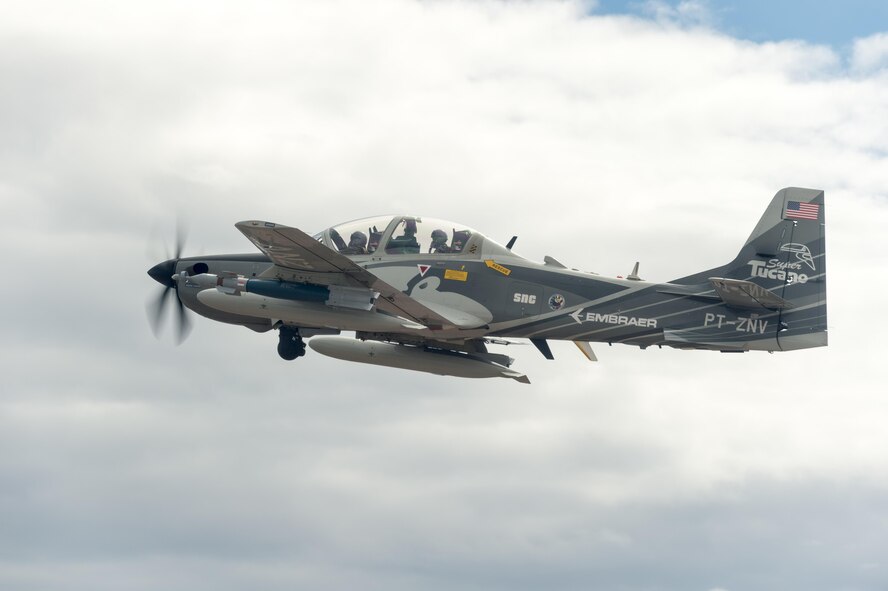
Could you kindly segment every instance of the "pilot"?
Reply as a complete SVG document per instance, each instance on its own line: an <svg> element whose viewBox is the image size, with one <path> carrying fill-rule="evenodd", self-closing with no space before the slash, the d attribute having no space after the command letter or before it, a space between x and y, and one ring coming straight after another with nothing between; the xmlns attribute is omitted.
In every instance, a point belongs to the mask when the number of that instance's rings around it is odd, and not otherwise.
<svg viewBox="0 0 888 591"><path fill-rule="evenodd" d="M403 235L395 237L391 237L386 247L386 252L390 254L420 253L420 246L416 239L417 230L417 223L415 219L407 218L401 221L404 224Z"/></svg>
<svg viewBox="0 0 888 591"><path fill-rule="evenodd" d="M417 232L417 224L415 219L405 219L404 222L404 234L399 238L406 240L415 240L415 236Z"/></svg>
<svg viewBox="0 0 888 591"><path fill-rule="evenodd" d="M350 241L347 247L340 251L344 254L366 254L367 252L366 248L367 244L367 237L362 231L356 231L351 234Z"/></svg>
<svg viewBox="0 0 888 591"><path fill-rule="evenodd" d="M448 239L446 232L440 229L436 229L431 233L432 241L429 250L430 253L449 253L453 250L447 245Z"/></svg>

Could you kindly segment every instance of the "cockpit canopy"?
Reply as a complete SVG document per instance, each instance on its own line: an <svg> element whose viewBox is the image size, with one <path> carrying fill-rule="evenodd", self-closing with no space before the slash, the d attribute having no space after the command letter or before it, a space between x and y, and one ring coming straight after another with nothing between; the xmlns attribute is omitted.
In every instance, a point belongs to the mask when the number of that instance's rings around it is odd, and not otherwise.
<svg viewBox="0 0 888 591"><path fill-rule="evenodd" d="M441 219L403 215L366 218L343 223L327 229L313 236L320 242L344 255L449 255L458 254L462 257L481 256L481 252L501 251L505 254L509 251L470 228Z"/></svg>

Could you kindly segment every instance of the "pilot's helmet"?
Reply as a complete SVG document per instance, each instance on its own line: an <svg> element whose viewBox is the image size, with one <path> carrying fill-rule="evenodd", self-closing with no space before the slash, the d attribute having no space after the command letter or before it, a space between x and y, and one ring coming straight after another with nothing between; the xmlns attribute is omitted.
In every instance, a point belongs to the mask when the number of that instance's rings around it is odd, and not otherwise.
<svg viewBox="0 0 888 591"><path fill-rule="evenodd" d="M351 234L349 245L351 247L358 247L362 248L366 247L367 243L367 237L362 231L356 231Z"/></svg>
<svg viewBox="0 0 888 591"><path fill-rule="evenodd" d="M445 231L440 229L436 229L431 234L433 246L438 246L446 244L448 237Z"/></svg>

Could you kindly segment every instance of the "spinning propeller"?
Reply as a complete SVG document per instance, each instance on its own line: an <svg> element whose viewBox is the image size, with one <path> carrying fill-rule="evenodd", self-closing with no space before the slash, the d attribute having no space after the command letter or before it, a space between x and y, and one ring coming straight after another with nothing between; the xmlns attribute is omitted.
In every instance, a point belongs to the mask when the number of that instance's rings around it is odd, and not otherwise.
<svg viewBox="0 0 888 591"><path fill-rule="evenodd" d="M181 344L187 337L191 329L191 321L188 316L186 308L178 296L178 281L180 277L175 273L184 245L184 233L181 226L177 225L175 249L173 257L152 267L147 273L164 287L157 298L149 302L146 307L153 332L155 336L159 336L164 312L171 298L175 303L176 310L174 323L176 327L176 343Z"/></svg>

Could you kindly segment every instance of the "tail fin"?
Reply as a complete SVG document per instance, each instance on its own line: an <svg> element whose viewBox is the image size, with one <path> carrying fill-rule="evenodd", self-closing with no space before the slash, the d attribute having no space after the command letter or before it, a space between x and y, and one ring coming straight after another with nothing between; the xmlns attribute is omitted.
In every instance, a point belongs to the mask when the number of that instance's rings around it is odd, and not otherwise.
<svg viewBox="0 0 888 591"><path fill-rule="evenodd" d="M685 285L707 283L716 278L751 282L786 302L779 312L779 332L776 336L781 350L791 350L827 345L825 225L824 191L799 188L786 188L777 192L755 228L735 259L726 265L674 281Z"/></svg>

